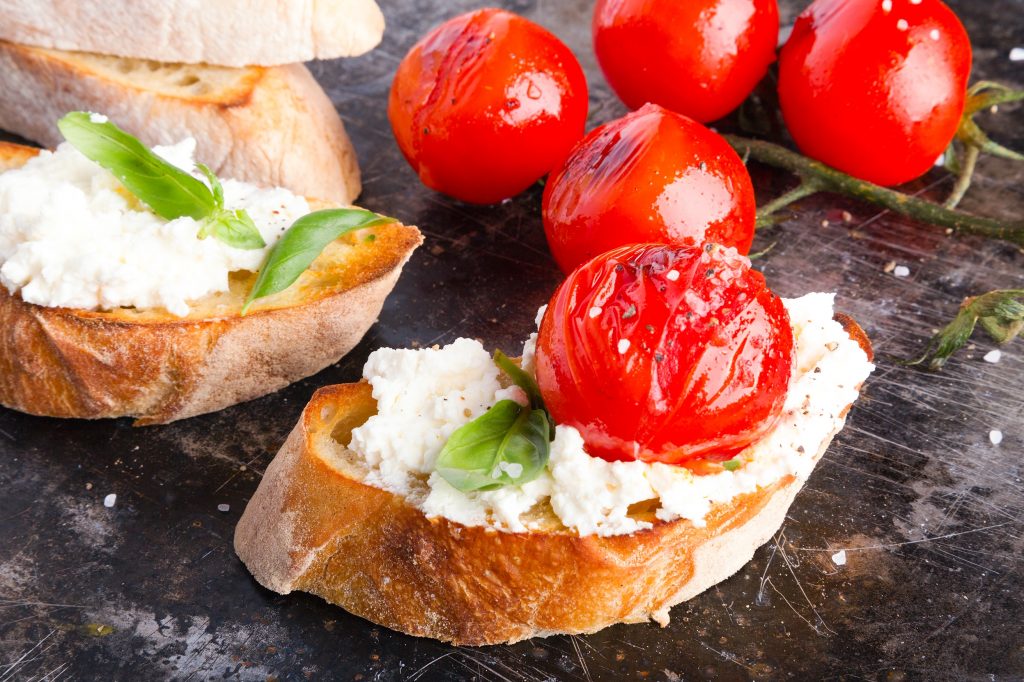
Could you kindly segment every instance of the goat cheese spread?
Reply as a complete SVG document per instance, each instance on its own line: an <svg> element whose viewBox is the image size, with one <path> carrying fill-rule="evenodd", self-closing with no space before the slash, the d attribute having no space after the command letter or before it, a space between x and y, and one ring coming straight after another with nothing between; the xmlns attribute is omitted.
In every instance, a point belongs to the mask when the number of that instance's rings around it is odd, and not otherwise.
<svg viewBox="0 0 1024 682"><path fill-rule="evenodd" d="M197 239L200 223L188 217L165 221L141 204L107 171L66 143L53 152L44 151L19 168L0 173L0 283L12 294L20 292L23 301L44 306L93 310L132 307L142 309L163 308L180 317L189 314L189 302L214 293L227 291L230 272L259 270L270 247L297 218L309 212L307 200L284 189L261 189L248 183L227 179L222 180L226 209L246 209L268 246L260 250L244 250L231 247L213 238ZM155 153L176 166L195 175L195 141L190 138L175 145L152 148Z"/></svg>
<svg viewBox="0 0 1024 682"><path fill-rule="evenodd" d="M524 532L539 527L526 514L545 500L563 525L583 535L609 536L633 533L653 526L650 522L631 517L630 506L653 500L658 520L687 519L701 527L713 504L725 503L737 496L773 484L789 474L804 480L813 469L821 447L845 422L840 413L859 396L857 388L875 368L860 347L833 318L834 295L818 293L784 301L794 329L796 366L780 421L770 433L737 456L744 462L738 470L698 476L685 468L658 463L610 462L588 455L581 435L574 427L558 425L546 470L537 478L523 485L466 494L455 489L433 471L436 459L451 433L504 398L515 398L517 389L502 388L492 358L479 342L462 338L443 348L412 350L381 349L371 354L362 372L372 388L379 412L353 431L349 449L367 460L366 483L404 496L430 517L441 516L468 526L490 526L506 532ZM524 347L524 368L531 372L536 333Z"/></svg>

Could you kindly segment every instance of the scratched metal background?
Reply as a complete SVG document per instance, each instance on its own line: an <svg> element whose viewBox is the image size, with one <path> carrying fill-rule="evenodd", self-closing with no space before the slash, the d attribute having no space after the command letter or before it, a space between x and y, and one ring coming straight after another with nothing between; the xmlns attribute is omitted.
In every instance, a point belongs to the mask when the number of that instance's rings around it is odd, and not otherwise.
<svg viewBox="0 0 1024 682"><path fill-rule="evenodd" d="M829 679L1024 679L1022 420L1023 344L1011 346L997 365L981 361L991 346L982 340L939 375L903 369L889 358L911 356L969 293L1022 285L1022 252L1003 244L955 238L832 196L804 202L784 226L759 238L759 247L778 244L761 263L775 289L785 296L817 290L839 291L840 308L855 314L875 340L881 363L848 424L795 503L782 530L741 573L672 612L671 626L618 626L589 637L540 639L509 647L459 648L393 634L307 595L278 596L256 586L231 550L232 529L264 470L313 391L323 384L355 380L368 353L377 347L447 342L463 334L514 352L558 279L540 231L539 189L491 209L461 205L422 188L395 148L385 116L385 95L398 60L419 35L442 19L482 4L465 0L384 0L389 26L384 45L365 58L312 66L347 122L363 163L365 205L419 225L427 236L372 331L349 357L321 374L271 396L215 414L159 428L133 429L127 421L92 423L33 418L0 409L0 681L57 679L430 680ZM1024 63L1009 61L1010 48L1024 45L1023 0L953 1L975 41L976 75L1024 86ZM589 45L588 0L523 0L502 3L553 29L579 54L592 87L593 125L622 114L595 66ZM1008 217L1024 214L1024 171L1007 163L985 161L966 207ZM1024 107L987 121L1002 141L1024 149ZM938 197L951 183L937 170L917 187ZM910 277L900 279L883 271L890 261L909 267ZM786 179L758 170L757 183L765 189ZM783 1L786 22L807 2ZM837 567L829 557L843 547L849 563ZM992 428L1006 434L1000 447L988 442ZM108 492L119 496L113 509L102 506Z"/></svg>

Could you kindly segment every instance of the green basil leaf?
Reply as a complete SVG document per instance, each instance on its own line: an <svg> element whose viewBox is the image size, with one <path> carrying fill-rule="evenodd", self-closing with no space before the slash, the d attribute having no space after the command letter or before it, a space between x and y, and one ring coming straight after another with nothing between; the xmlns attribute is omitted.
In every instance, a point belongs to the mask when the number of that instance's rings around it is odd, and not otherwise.
<svg viewBox="0 0 1024 682"><path fill-rule="evenodd" d="M450 485L463 492L494 490L509 485L521 485L537 478L546 466L550 453L551 424L545 411L538 409L528 409L511 400L501 400L485 413L454 432L440 453L436 465L436 470Z"/></svg>
<svg viewBox="0 0 1024 682"><path fill-rule="evenodd" d="M394 220L363 209L322 209L301 217L290 227L272 248L264 265L261 269L242 311L244 315L255 300L283 291L292 285L330 243L349 232L395 222Z"/></svg>
<svg viewBox="0 0 1024 682"><path fill-rule="evenodd" d="M228 211L221 209L216 214L204 220L198 235L200 239L212 236L231 247L247 250L252 250L264 248L266 243L255 224L245 210Z"/></svg>
<svg viewBox="0 0 1024 682"><path fill-rule="evenodd" d="M186 216L199 220L211 215L218 208L214 194L203 182L160 158L138 140L110 122L95 122L90 114L82 112L71 112L58 121L58 126L65 139L86 157L113 173L132 194L152 209L155 214L167 220Z"/></svg>
<svg viewBox="0 0 1024 682"><path fill-rule="evenodd" d="M496 366L504 372L512 379L513 383L523 389L530 401L532 408L547 411L538 386L534 378L499 350L494 353L493 360Z"/></svg>
<svg viewBox="0 0 1024 682"><path fill-rule="evenodd" d="M207 165L197 162L196 166L204 175L207 179L214 198L215 205L218 209L223 208L224 204L223 186L217 177Z"/></svg>

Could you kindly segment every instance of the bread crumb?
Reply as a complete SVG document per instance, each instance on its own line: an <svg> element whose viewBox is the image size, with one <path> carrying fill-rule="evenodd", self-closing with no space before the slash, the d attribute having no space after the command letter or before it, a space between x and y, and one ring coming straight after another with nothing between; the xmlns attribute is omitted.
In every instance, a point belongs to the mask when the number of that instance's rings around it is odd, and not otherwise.
<svg viewBox="0 0 1024 682"><path fill-rule="evenodd" d="M662 627L667 627L670 623L669 608L663 608L656 611L652 612L650 616L653 621L657 623Z"/></svg>
<svg viewBox="0 0 1024 682"><path fill-rule="evenodd" d="M117 495L112 493L105 496L103 503L105 507L110 508L114 507L116 503Z"/></svg>
<svg viewBox="0 0 1024 682"><path fill-rule="evenodd" d="M983 357L984 361L989 363L994 364L998 363L1001 359L1001 351L997 349L989 352Z"/></svg>
<svg viewBox="0 0 1024 682"><path fill-rule="evenodd" d="M831 559L836 566L843 566L847 563L847 559L845 550L840 550L840 551L832 555Z"/></svg>
<svg viewBox="0 0 1024 682"><path fill-rule="evenodd" d="M1003 433L999 430L992 430L989 434L989 439L993 445L1000 445L1003 440Z"/></svg>
<svg viewBox="0 0 1024 682"><path fill-rule="evenodd" d="M892 272L896 267L896 261L888 261L883 267L883 272L887 274Z"/></svg>

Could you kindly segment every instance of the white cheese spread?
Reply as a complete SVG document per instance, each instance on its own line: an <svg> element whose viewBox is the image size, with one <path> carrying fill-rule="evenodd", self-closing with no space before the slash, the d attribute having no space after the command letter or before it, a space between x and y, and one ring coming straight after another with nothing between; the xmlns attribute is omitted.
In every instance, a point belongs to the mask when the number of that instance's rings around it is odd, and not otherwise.
<svg viewBox="0 0 1024 682"><path fill-rule="evenodd" d="M350 449L365 458L369 468L365 482L405 496L429 517L441 516L468 526L489 526L502 531L525 532L539 526L527 512L546 502L563 525L583 535L619 536L648 528L653 524L630 515L631 506L650 502L660 520L686 519L701 527L713 504L726 503L738 495L768 486L789 475L805 480L814 467L820 448L845 422L840 413L858 397L857 388L875 368L858 345L833 318L833 294L813 294L785 301L794 331L796 364L781 419L771 432L738 455L742 463L738 470L698 476L685 468L657 463L607 461L587 455L583 438L574 427L558 425L548 465L540 477L524 485L468 494L458 491L433 471L437 456L451 434L503 398L515 397L514 391L502 389L490 355L479 342L462 338L443 348L412 350L382 349L372 353L363 371L378 405L378 414L353 431ZM534 357L535 333L524 347L523 359ZM523 362L528 372L533 362Z"/></svg>
<svg viewBox="0 0 1024 682"><path fill-rule="evenodd" d="M223 179L226 209L246 209L268 245L262 250L244 250L230 247L214 238L198 239L199 223L190 217L166 222L138 202L112 174L64 143L54 152L43 151L23 166L0 174L0 283L27 302L45 306L92 310L131 307L142 309L163 308L180 317L189 314L189 302L228 289L228 273L260 268L270 247L297 218L309 212L307 200L284 189L261 189L245 182ZM173 146L154 148L155 154L195 175L195 140L187 139Z"/></svg>

